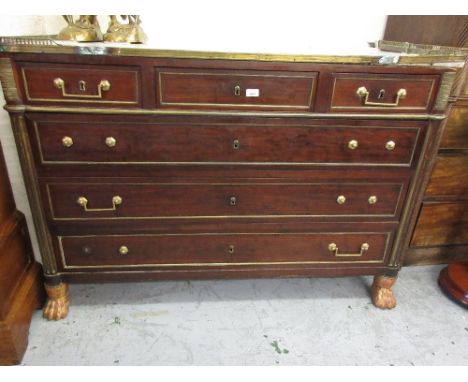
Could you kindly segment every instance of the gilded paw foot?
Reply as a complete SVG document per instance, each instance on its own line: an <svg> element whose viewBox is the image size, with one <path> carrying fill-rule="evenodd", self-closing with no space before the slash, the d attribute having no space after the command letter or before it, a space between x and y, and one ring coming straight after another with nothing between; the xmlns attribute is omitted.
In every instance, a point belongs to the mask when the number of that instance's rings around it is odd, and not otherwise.
<svg viewBox="0 0 468 382"><path fill-rule="evenodd" d="M391 289L395 282L396 282L396 278L393 278L381 276L375 276L373 284L371 290L372 297L372 301L375 306L382 309L393 309L397 304L396 299Z"/></svg>
<svg viewBox="0 0 468 382"><path fill-rule="evenodd" d="M46 284L45 287L48 297L48 299L44 308L43 313L44 318L51 320L59 320L64 318L67 316L69 309L69 305L68 284L62 283L55 286L51 286Z"/></svg>

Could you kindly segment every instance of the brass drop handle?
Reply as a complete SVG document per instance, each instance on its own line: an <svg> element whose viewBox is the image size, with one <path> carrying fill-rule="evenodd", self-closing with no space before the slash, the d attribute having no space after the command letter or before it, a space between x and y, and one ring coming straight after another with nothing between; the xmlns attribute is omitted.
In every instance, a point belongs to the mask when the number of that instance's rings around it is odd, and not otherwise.
<svg viewBox="0 0 468 382"><path fill-rule="evenodd" d="M65 81L61 78L55 78L53 81L54 86L62 91L62 96L65 97L79 98L98 99L104 98L102 92L106 92L110 90L111 86L110 82L107 80L101 80L97 87L97 94L78 94L68 93L66 90L66 86ZM80 80L80 90L84 91L85 87L85 82Z"/></svg>
<svg viewBox="0 0 468 382"><path fill-rule="evenodd" d="M401 99L403 99L406 97L407 93L406 89L402 88L397 91L396 95L395 102L391 103L375 102L370 102L368 99L370 94L366 87L362 86L357 89L356 93L362 100L363 98L363 104L366 105L371 106L394 107L398 106ZM379 94L380 98L382 97L386 90L382 89Z"/></svg>
<svg viewBox="0 0 468 382"><path fill-rule="evenodd" d="M345 203L346 201L346 197L344 195L340 195L339 197L338 195L336 202L337 200L337 203L341 205Z"/></svg>
<svg viewBox="0 0 468 382"><path fill-rule="evenodd" d="M353 139L348 142L348 148L352 150L354 150L358 148L359 144L357 140Z"/></svg>
<svg viewBox="0 0 468 382"><path fill-rule="evenodd" d="M77 199L77 203L81 206L83 207L84 211L89 212L115 211L117 208L117 206L122 204L122 198L117 195L112 198L112 207L108 208L88 208L88 200L85 196L81 196Z"/></svg>
<svg viewBox="0 0 468 382"><path fill-rule="evenodd" d="M127 246L124 245L120 246L120 247L118 251L120 255L127 255L129 252L129 250Z"/></svg>
<svg viewBox="0 0 468 382"><path fill-rule="evenodd" d="M240 96L241 93L241 89L239 85L236 85L234 88L234 95L236 96Z"/></svg>
<svg viewBox="0 0 468 382"><path fill-rule="evenodd" d="M62 138L62 144L63 146L68 148L72 146L73 144L73 139L71 137L67 136L66 136Z"/></svg>
<svg viewBox="0 0 468 382"><path fill-rule="evenodd" d="M114 137L110 136L105 139L105 142L106 146L110 147L111 148L116 146L116 139Z"/></svg>
<svg viewBox="0 0 468 382"><path fill-rule="evenodd" d="M339 253L339 249L336 243L330 243L328 246L328 250L332 252L334 252L336 257L358 257L362 256L364 252L366 252L369 248L370 247L368 243L365 243L361 244L360 251L359 253Z"/></svg>

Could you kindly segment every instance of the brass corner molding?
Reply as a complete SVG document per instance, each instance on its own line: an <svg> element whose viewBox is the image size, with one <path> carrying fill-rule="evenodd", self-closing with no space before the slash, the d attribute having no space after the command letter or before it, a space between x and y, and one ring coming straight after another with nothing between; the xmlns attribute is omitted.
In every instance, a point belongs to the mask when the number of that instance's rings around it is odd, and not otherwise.
<svg viewBox="0 0 468 382"><path fill-rule="evenodd" d="M9 103L20 103L21 101L16 85L13 73L13 68L11 59L3 57L4 58L0 58L0 81L4 92L5 100Z"/></svg>
<svg viewBox="0 0 468 382"><path fill-rule="evenodd" d="M439 89L435 103L435 110L445 110L448 104L451 93L457 74L456 72L445 72L442 77Z"/></svg>

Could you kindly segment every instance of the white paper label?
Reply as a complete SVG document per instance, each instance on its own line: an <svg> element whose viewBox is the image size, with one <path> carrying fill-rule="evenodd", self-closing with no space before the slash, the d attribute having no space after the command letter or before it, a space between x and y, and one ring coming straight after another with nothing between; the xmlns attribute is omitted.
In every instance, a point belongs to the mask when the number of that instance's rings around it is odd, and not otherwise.
<svg viewBox="0 0 468 382"><path fill-rule="evenodd" d="M258 97L260 96L260 92L259 89L246 89L245 93L246 97Z"/></svg>

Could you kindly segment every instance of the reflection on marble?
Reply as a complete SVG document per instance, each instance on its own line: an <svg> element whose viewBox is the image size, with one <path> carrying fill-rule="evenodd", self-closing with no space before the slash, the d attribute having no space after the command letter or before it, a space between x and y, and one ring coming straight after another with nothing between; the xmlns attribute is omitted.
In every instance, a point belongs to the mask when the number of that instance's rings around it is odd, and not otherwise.
<svg viewBox="0 0 468 382"><path fill-rule="evenodd" d="M295 279L270 279L77 285L71 285L71 305L69 317L59 322L48 322L42 319L39 310L35 315L31 326L28 350L23 361L25 365L388 365L468 365L468 320L466 311L445 297L435 283L440 266L404 268L394 289L398 300L398 307L391 311L378 310L372 306L368 293L371 277Z"/></svg>

